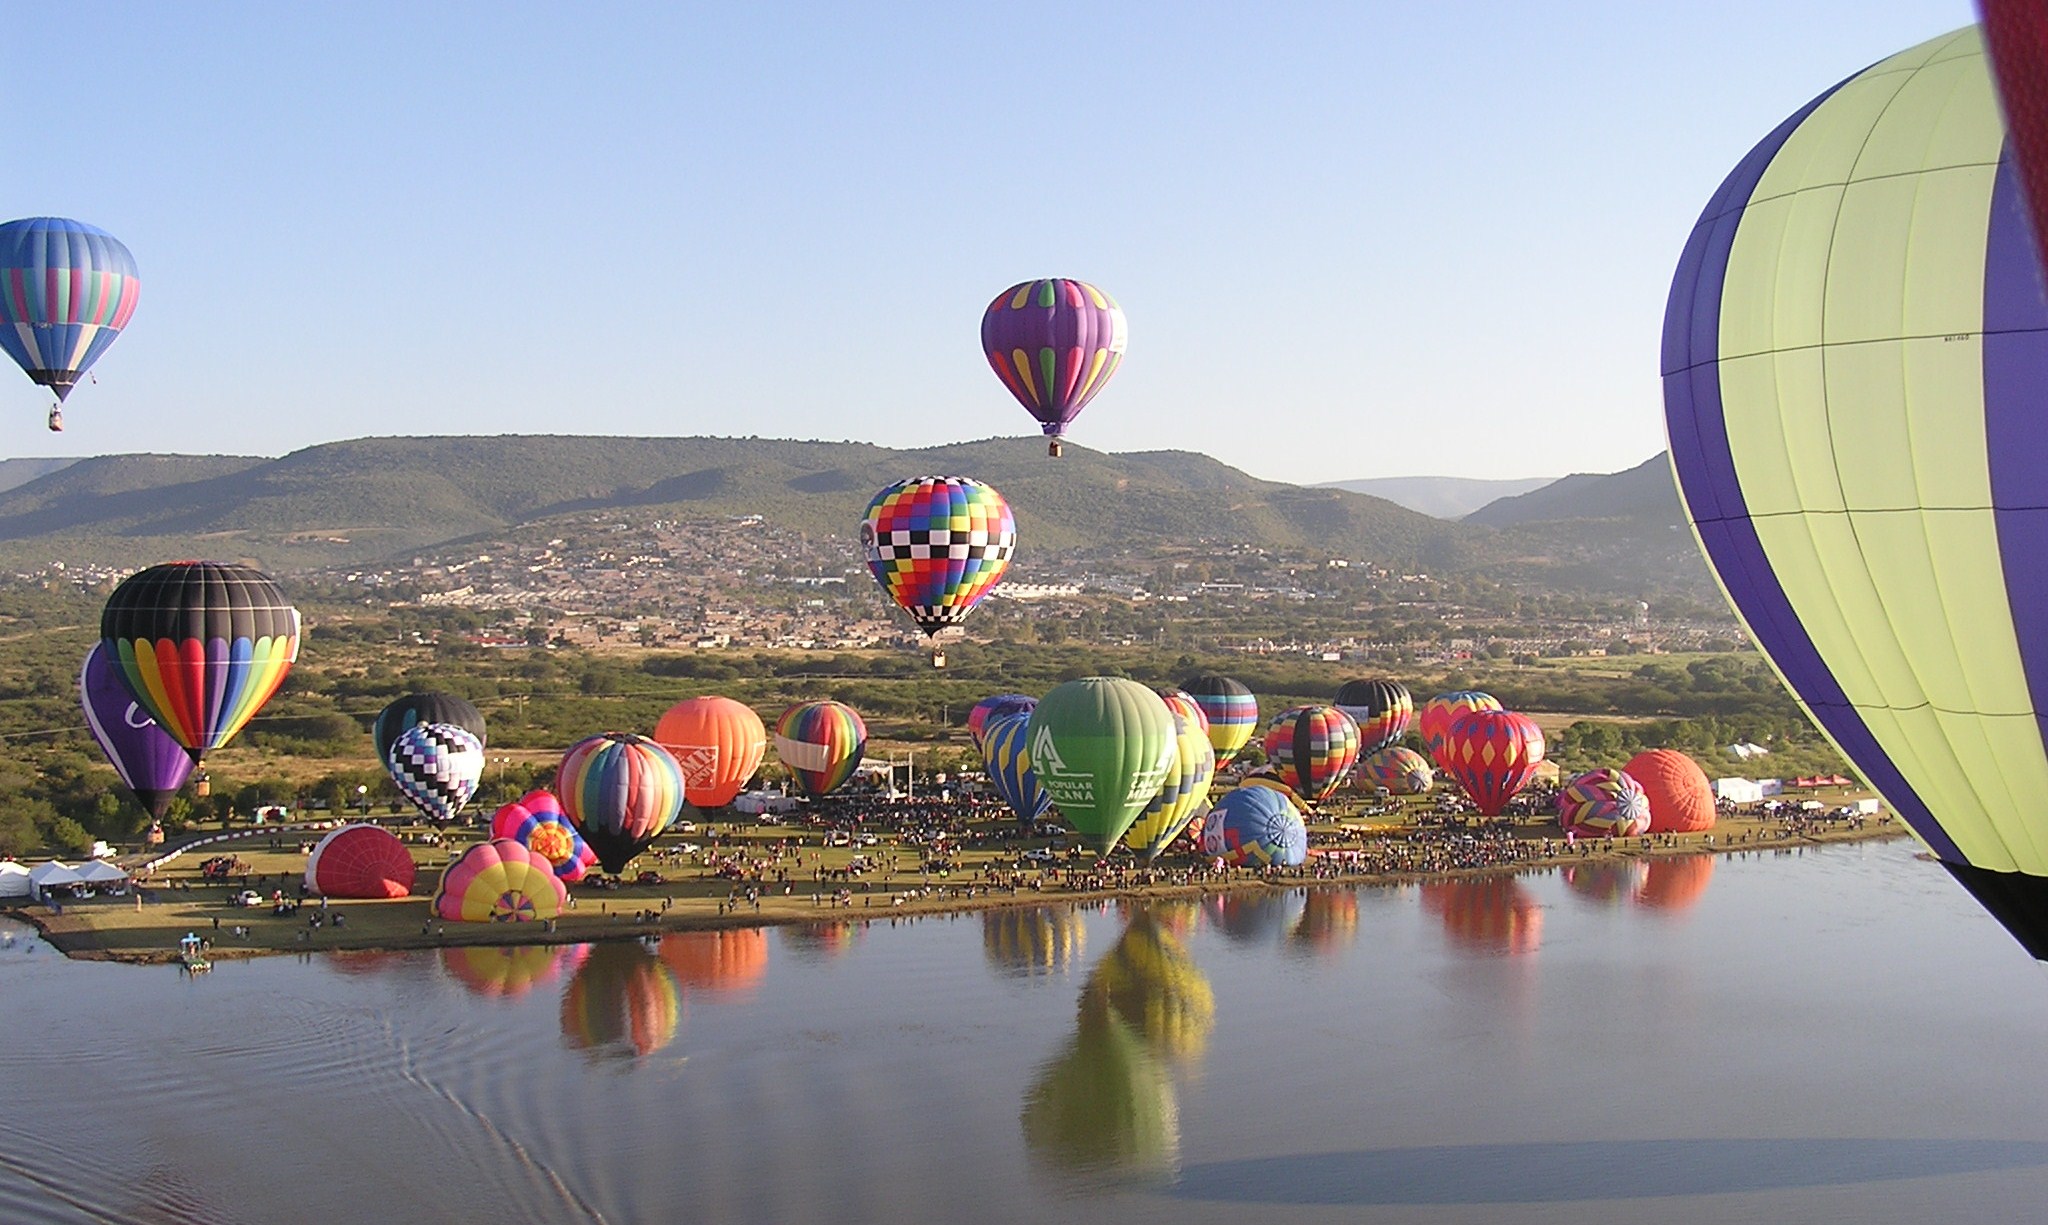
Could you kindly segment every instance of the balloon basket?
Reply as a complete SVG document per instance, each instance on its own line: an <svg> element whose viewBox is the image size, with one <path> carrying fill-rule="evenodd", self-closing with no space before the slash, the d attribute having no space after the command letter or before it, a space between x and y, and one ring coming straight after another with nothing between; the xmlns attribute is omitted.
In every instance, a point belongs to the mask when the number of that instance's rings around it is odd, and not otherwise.
<svg viewBox="0 0 2048 1225"><path fill-rule="evenodd" d="M1057 458L1061 457L1063 453L1063 447L1061 441L1056 438L1052 438L1048 444L1048 454L1050 457Z"/></svg>
<svg viewBox="0 0 2048 1225"><path fill-rule="evenodd" d="M932 666L936 669L942 669L946 667L946 654L943 648L935 648L932 650L931 657Z"/></svg>

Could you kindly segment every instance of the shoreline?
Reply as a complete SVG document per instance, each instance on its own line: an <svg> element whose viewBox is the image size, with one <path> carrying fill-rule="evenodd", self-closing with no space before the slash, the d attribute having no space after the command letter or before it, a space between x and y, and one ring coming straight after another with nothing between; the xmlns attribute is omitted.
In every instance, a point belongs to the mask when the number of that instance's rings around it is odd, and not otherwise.
<svg viewBox="0 0 2048 1225"><path fill-rule="evenodd" d="M822 924L871 923L878 918L927 917L1017 908L1156 898L1186 898L1253 890L1396 887L1486 877L1515 876L1576 866L1708 855L1784 852L1814 846L1909 838L1906 827L1895 822L1860 828L1781 834L1765 825L1744 822L1727 827L1746 839L1581 850L1506 863L1428 871L1317 874L1306 867L1281 876L1248 875L1184 883L1153 883L1104 888L1068 887L1014 890L969 883L876 890L860 895L868 905L812 904L809 894L763 894L757 909L717 913L701 905L654 913L651 921L622 909L613 915L608 900L598 896L599 914L582 910L547 932L541 924L423 923L417 934L408 929L418 910L407 909L406 932L366 931L359 937L323 927L316 935L291 925L304 938L288 945L230 943L225 928L212 928L211 959L234 960L289 954L410 952L446 948L574 944L635 939L671 932L732 931ZM68 959L142 965L175 964L179 957L174 941L145 947L104 938L126 929L93 923L92 916L126 908L73 904L57 915L38 903L0 908L0 913L34 927L40 937ZM346 903L340 913L356 913L360 907L423 907L425 899L416 895L391 901ZM630 894L619 899L622 904L653 899Z"/></svg>

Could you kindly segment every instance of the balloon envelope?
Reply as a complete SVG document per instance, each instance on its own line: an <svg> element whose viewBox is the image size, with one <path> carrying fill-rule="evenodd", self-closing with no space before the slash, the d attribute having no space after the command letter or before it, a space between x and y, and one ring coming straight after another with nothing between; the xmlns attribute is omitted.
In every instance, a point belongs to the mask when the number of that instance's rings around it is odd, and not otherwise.
<svg viewBox="0 0 2048 1225"><path fill-rule="evenodd" d="M481 778L485 762L482 743L468 731L453 724L430 724L409 727L394 740L385 760L386 769L403 796L431 821L450 822L466 807Z"/></svg>
<svg viewBox="0 0 2048 1225"><path fill-rule="evenodd" d="M131 575L114 590L102 612L101 633L108 659L143 709L194 757L225 745L280 687L298 652L300 617L268 575L244 565L203 561L181 561L154 566Z"/></svg>
<svg viewBox="0 0 2048 1225"><path fill-rule="evenodd" d="M1161 787L1123 837L1133 852L1153 860L1187 828L1191 820L1205 807L1213 780L1215 755L1202 724L1187 714L1170 711L1175 727L1174 748Z"/></svg>
<svg viewBox="0 0 2048 1225"><path fill-rule="evenodd" d="M568 893L548 862L510 839L496 839L473 845L449 865L430 904L431 913L444 920L464 922L528 922L558 919L566 908Z"/></svg>
<svg viewBox="0 0 2048 1225"><path fill-rule="evenodd" d="M657 742L629 733L607 733L584 740L568 749L559 768L555 786L564 813L596 854L605 871L615 875L675 820L683 804L683 777L674 757Z"/></svg>
<svg viewBox="0 0 2048 1225"><path fill-rule="evenodd" d="M966 719L966 727L978 751L983 750L986 725L997 718L1018 713L1028 714L1031 709L1035 707L1037 699L1028 695L1011 693L991 696L983 699L970 709Z"/></svg>
<svg viewBox="0 0 2048 1225"><path fill-rule="evenodd" d="M562 810L557 796L547 790L534 790L516 801L499 808L492 818L491 837L517 841L551 864L557 876L566 883L580 882L597 862L596 855Z"/></svg>
<svg viewBox="0 0 2048 1225"><path fill-rule="evenodd" d="M774 740L778 757L788 768L805 795L815 800L831 793L846 783L861 762L867 737L866 725L859 714L847 704L829 700L803 703L790 707L778 720Z"/></svg>
<svg viewBox="0 0 2048 1225"><path fill-rule="evenodd" d="M1359 728L1351 717L1333 706L1295 707L1276 716L1265 735L1264 749L1278 779L1309 805L1317 804L1332 794L1353 769L1360 752Z"/></svg>
<svg viewBox="0 0 2048 1225"><path fill-rule="evenodd" d="M1217 755L1217 765L1220 769L1229 764L1258 730L1259 717L1257 700L1249 688L1231 678L1213 673L1190 678L1182 683L1181 690L1189 694L1203 710L1209 725L1208 735Z"/></svg>
<svg viewBox="0 0 2048 1225"><path fill-rule="evenodd" d="M1575 776L1560 789L1557 800L1558 819L1562 831L1584 837L1634 837L1651 830L1651 803L1641 784L1624 770L1601 768Z"/></svg>
<svg viewBox="0 0 2048 1225"><path fill-rule="evenodd" d="M963 622L970 611L991 591L1007 569L1016 545L1016 525L1008 504L992 486L965 477L927 476L897 482L874 495L860 526L860 540L869 569L886 595L905 610L927 635Z"/></svg>
<svg viewBox="0 0 2048 1225"><path fill-rule="evenodd" d="M372 730L373 742L380 761L387 759L391 746L400 734L411 727L425 723L451 724L465 729L481 744L488 744L484 717L472 703L456 695L439 692L406 694L387 704L375 719Z"/></svg>
<svg viewBox="0 0 2048 1225"><path fill-rule="evenodd" d="M990 783L1016 816L1020 825L1028 829L1049 810L1052 800L1032 769L1026 745L1030 724L1030 712L1020 711L993 720L984 728L983 757Z"/></svg>
<svg viewBox="0 0 2048 1225"><path fill-rule="evenodd" d="M1428 759L1408 748L1390 745L1362 760L1359 769L1361 784L1387 788L1393 795L1419 795L1428 793L1434 785L1434 770Z"/></svg>
<svg viewBox="0 0 2048 1225"><path fill-rule="evenodd" d="M0 223L0 345L36 384L50 387L61 402L128 324L139 298L139 276L132 255L118 239L94 226L65 218L35 217Z"/></svg>
<svg viewBox="0 0 2048 1225"><path fill-rule="evenodd" d="M758 715L744 704L724 696L703 696L676 703L658 721L652 738L671 754L682 776L686 801L700 809L718 808L730 803L760 767L767 747L767 729Z"/></svg>
<svg viewBox="0 0 2048 1225"><path fill-rule="evenodd" d="M1473 709L1458 718L1450 727L1442 747L1445 768L1461 785L1483 815L1498 816L1509 800L1527 785L1544 759L1546 745L1541 730L1528 716L1501 710Z"/></svg>
<svg viewBox="0 0 2048 1225"><path fill-rule="evenodd" d="M1638 754L1624 766L1625 773L1639 784L1647 799L1650 832L1697 832L1712 829L1716 821L1716 806L1710 783L1701 768L1687 755L1676 750L1658 749Z"/></svg>
<svg viewBox="0 0 2048 1225"><path fill-rule="evenodd" d="M348 824L327 834L314 847L308 858L304 876L308 889L326 898L394 899L408 896L416 879L417 865L399 837L374 824Z"/></svg>
<svg viewBox="0 0 2048 1225"><path fill-rule="evenodd" d="M1156 692L1126 678L1092 677L1063 683L1045 695L1031 713L1027 740L1031 767L1064 819L1105 855L1160 790L1177 747L1172 716Z"/></svg>
<svg viewBox="0 0 2048 1225"><path fill-rule="evenodd" d="M1362 754L1371 754L1396 743L1415 721L1412 696L1406 686L1390 679L1351 680L1339 688L1333 702L1336 707L1351 717L1359 726Z"/></svg>
<svg viewBox="0 0 2048 1225"><path fill-rule="evenodd" d="M998 295L984 313L981 330L983 351L995 373L1017 401L1041 423L1043 434L1059 438L1077 414L1100 392L1119 367L1127 345L1127 322L1115 301L1094 286L1077 280L1059 278L1022 282Z"/></svg>
<svg viewBox="0 0 2048 1225"><path fill-rule="evenodd" d="M1438 694L1425 704L1418 717L1418 728L1429 753L1440 769L1448 769L1442 748L1452 723L1460 716L1473 710L1502 710L1501 704L1490 695L1478 691L1466 690Z"/></svg>
<svg viewBox="0 0 2048 1225"><path fill-rule="evenodd" d="M90 732L123 783L153 818L161 821L172 799L193 770L193 757L145 713L109 662L103 641L88 651L79 680L81 703Z"/></svg>
<svg viewBox="0 0 2048 1225"><path fill-rule="evenodd" d="M1282 791L1265 787L1238 787L1217 801L1204 821L1203 852L1234 866L1300 866L1307 858L1307 833L1301 814Z"/></svg>

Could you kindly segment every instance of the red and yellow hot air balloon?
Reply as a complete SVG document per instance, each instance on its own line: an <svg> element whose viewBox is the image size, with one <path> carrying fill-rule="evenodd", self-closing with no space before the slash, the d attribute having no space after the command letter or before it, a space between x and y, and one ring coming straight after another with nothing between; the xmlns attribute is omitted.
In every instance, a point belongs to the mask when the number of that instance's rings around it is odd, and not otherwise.
<svg viewBox="0 0 2048 1225"><path fill-rule="evenodd" d="M1484 816L1499 816L1510 799L1527 785L1545 756L1545 740L1539 727L1525 715L1501 710L1473 709L1456 719L1446 734L1443 745L1444 768L1458 781Z"/></svg>
<svg viewBox="0 0 2048 1225"><path fill-rule="evenodd" d="M1440 769L1449 768L1443 756L1443 746L1452 724L1462 715L1474 710L1501 710L1501 703L1491 695L1472 689L1439 694L1425 702L1417 718L1417 728L1431 757Z"/></svg>
<svg viewBox="0 0 2048 1225"><path fill-rule="evenodd" d="M652 738L670 752L681 770L687 802L700 809L718 808L730 803L760 767L768 743L764 722L749 706L723 696L702 696L677 703L660 717Z"/></svg>

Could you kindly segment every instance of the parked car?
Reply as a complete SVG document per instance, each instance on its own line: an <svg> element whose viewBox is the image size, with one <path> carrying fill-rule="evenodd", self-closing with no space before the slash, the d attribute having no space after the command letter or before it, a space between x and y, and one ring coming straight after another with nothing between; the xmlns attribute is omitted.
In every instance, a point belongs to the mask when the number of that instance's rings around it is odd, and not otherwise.
<svg viewBox="0 0 2048 1225"><path fill-rule="evenodd" d="M229 904L238 907L258 907L265 904L265 899L254 890L243 890L229 899Z"/></svg>

